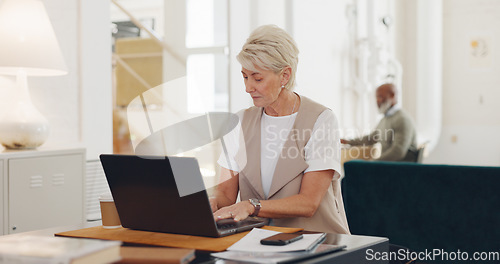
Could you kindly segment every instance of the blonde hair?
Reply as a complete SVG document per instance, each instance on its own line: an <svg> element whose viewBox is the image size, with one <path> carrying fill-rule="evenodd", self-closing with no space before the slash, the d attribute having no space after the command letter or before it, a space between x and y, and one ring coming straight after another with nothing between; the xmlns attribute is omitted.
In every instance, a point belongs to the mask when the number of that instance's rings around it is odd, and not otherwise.
<svg viewBox="0 0 500 264"><path fill-rule="evenodd" d="M256 71L256 66L265 70L270 70L277 74L280 74L282 70L289 66L291 69L291 74L289 80L285 85L285 89L293 90L295 83L295 77L297 68L299 51L295 42L291 36L284 30L275 25L265 25L259 27L252 32L236 58L244 68L254 71Z"/></svg>

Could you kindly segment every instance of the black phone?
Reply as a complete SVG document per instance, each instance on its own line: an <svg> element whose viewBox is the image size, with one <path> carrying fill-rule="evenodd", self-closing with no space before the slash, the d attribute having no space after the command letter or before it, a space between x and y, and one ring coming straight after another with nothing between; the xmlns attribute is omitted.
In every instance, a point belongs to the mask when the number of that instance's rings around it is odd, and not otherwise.
<svg viewBox="0 0 500 264"><path fill-rule="evenodd" d="M303 234L289 233L279 233L263 239L259 242L264 245L286 245L303 238Z"/></svg>

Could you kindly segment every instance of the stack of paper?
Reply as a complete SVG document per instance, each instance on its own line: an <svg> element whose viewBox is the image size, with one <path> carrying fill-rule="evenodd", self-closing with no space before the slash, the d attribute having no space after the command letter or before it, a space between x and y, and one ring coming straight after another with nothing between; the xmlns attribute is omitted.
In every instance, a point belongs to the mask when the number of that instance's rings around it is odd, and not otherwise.
<svg viewBox="0 0 500 264"><path fill-rule="evenodd" d="M272 246L259 244L261 239L280 233L279 232L256 228L254 228L251 232L230 247L225 252L215 253L211 255L219 258L258 263L276 263L301 256L301 255L306 254L317 246L325 236L325 233L311 234L304 234L302 239L283 246Z"/></svg>

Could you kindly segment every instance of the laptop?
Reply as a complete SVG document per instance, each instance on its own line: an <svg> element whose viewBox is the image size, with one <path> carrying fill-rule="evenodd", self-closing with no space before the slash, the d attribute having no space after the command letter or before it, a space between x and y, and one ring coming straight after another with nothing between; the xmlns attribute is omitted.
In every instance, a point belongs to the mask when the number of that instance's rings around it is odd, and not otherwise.
<svg viewBox="0 0 500 264"><path fill-rule="evenodd" d="M266 224L268 220L257 218L250 218L237 222L230 219L225 219L215 222L207 194L197 160L191 157L147 156L101 154L100 159L123 227L138 230L212 237L219 237L249 230L255 227L260 227Z"/></svg>

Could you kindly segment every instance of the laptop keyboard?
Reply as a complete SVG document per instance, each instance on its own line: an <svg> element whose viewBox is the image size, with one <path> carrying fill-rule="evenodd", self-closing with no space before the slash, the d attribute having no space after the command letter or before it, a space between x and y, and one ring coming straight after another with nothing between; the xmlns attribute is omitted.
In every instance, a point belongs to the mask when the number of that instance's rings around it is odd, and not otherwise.
<svg viewBox="0 0 500 264"><path fill-rule="evenodd" d="M228 229L235 228L238 226L235 224L224 224L222 225L218 225L218 229Z"/></svg>
<svg viewBox="0 0 500 264"><path fill-rule="evenodd" d="M262 219L251 218L247 218L247 219L240 221L237 222L232 219L224 219L217 221L216 220L217 228L218 230L221 235L227 235L239 232L241 232L250 230L255 227L259 227L264 226L266 222Z"/></svg>
<svg viewBox="0 0 500 264"><path fill-rule="evenodd" d="M217 224L217 228L220 229L230 229L235 228L237 227L239 222L237 222L232 219L223 219L216 222Z"/></svg>

